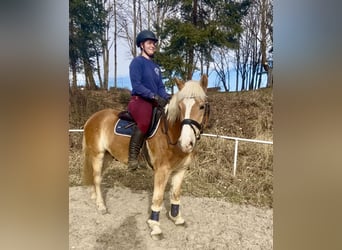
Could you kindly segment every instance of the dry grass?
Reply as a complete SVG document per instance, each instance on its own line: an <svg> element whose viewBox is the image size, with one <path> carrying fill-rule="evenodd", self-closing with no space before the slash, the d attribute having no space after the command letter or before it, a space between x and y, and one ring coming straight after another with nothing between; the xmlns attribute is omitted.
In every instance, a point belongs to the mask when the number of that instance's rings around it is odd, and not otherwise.
<svg viewBox="0 0 342 250"><path fill-rule="evenodd" d="M239 141L236 177L233 176L234 151L235 141L202 136L199 142L196 160L189 169L182 186L183 194L201 197L213 197L242 204L249 204L260 207L272 207L273 199L273 145L244 142ZM211 115L209 126L204 132L251 139L273 140L272 89L264 89L256 91L235 93L208 93L211 107ZM70 96L70 128L80 128L89 116L96 111L104 108L111 107L122 109L126 108L129 96L126 90L113 90L109 92L103 91L82 92L78 91ZM153 175L151 169L143 169L133 173L126 171L126 166L108 159L103 182L106 187L111 187L115 185L122 185L135 190L147 190L152 191ZM81 185L80 177L81 165L80 153L81 145L81 133L77 134L70 134L70 158L69 181L70 185Z"/></svg>
<svg viewBox="0 0 342 250"><path fill-rule="evenodd" d="M233 176L235 141L215 138L203 138L198 148L197 161L195 165L190 169L189 179L188 183L197 185L196 192L192 192L193 195L200 196L205 192L207 196L214 197L219 197L227 200L244 204L251 204L257 206L263 206L272 207L273 196L273 187L272 183L273 177L273 153L271 145L253 144L239 141L236 177Z"/></svg>

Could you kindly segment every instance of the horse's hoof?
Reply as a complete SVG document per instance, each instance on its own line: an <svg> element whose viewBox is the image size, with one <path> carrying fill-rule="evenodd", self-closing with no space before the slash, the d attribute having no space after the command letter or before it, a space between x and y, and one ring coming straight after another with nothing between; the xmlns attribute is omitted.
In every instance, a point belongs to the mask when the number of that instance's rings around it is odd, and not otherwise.
<svg viewBox="0 0 342 250"><path fill-rule="evenodd" d="M108 213L107 208L106 207L102 205L98 205L98 211L103 215L107 213Z"/></svg>
<svg viewBox="0 0 342 250"><path fill-rule="evenodd" d="M170 211L169 213L167 213L169 219L171 219L174 223L176 225L185 226L185 220L181 217L180 213L175 217L172 216Z"/></svg>
<svg viewBox="0 0 342 250"><path fill-rule="evenodd" d="M152 239L157 240L159 240L163 238L162 233L162 231L160 227L160 223L157 221L149 219L147 222L149 226L152 231L151 230L151 235Z"/></svg>
<svg viewBox="0 0 342 250"><path fill-rule="evenodd" d="M156 241L159 241L163 239L164 238L162 232L161 234L151 235L151 238Z"/></svg>
<svg viewBox="0 0 342 250"><path fill-rule="evenodd" d="M98 211L103 215L107 214L108 213L107 209L102 209Z"/></svg>

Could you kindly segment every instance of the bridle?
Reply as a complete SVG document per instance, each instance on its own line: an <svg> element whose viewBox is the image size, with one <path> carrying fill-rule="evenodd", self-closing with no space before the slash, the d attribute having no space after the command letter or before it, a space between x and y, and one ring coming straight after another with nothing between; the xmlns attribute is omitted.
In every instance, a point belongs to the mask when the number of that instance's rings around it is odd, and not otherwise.
<svg viewBox="0 0 342 250"><path fill-rule="evenodd" d="M186 118L188 119L183 119L181 122L181 127L183 127L185 125L189 125L192 129L194 133L196 140L200 140L200 136L203 132L203 128L205 117L209 116L210 112L210 106L208 101L206 101L204 105L204 115L201 124L196 121L192 119ZM164 121L165 132L163 129L164 134L166 134L168 139L168 143L172 145L176 145L178 143L172 143L170 138L169 137L167 132L168 130L166 119L164 119L165 123ZM200 133L197 133L195 128L197 128L199 132ZM166 116L165 112L163 112L163 115Z"/></svg>
<svg viewBox="0 0 342 250"><path fill-rule="evenodd" d="M185 119L181 122L181 126L187 125L191 125L190 126L192 129L194 133L197 140L201 139L200 138L200 134L201 134L203 130L202 129L202 124L200 124L196 121L191 119ZM201 132L198 134L197 134L195 129L194 126Z"/></svg>
<svg viewBox="0 0 342 250"><path fill-rule="evenodd" d="M204 115L201 124L200 124L196 121L192 119L185 119L181 122L181 126L186 125L190 125L195 135L196 139L196 140L200 140L200 136L203 132L204 121L207 116L209 116L210 112L210 106L208 101L206 101L204 105ZM198 135L196 132L195 127L197 128L200 133Z"/></svg>

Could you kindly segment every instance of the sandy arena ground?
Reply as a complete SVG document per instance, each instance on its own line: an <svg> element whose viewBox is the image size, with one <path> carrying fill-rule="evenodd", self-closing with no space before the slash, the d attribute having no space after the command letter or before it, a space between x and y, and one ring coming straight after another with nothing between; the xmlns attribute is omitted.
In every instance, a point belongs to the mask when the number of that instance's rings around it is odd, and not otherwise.
<svg viewBox="0 0 342 250"><path fill-rule="evenodd" d="M69 188L69 248L82 250L99 249L116 249L120 250L131 249L157 250L178 249L240 249L263 249L273 249L273 210L237 205L213 199L182 196L181 212L186 222L186 226L176 226L166 216L167 209L169 208L168 195L165 194L165 206L161 212L160 217L161 227L163 231L163 238L158 241L151 239L150 230L146 222L150 214L150 208L152 194L146 191L134 192L127 188L117 187L104 189L104 197L109 213L104 215L97 212L95 202L90 199L90 190L86 187L78 187Z"/></svg>

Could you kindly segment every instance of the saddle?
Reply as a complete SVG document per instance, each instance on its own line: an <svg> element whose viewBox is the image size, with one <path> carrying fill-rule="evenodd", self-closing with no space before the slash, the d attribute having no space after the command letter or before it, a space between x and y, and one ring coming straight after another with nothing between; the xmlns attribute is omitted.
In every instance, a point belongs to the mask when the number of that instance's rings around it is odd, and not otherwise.
<svg viewBox="0 0 342 250"><path fill-rule="evenodd" d="M119 119L115 125L114 128L114 133L120 135L126 136L130 136L132 135L134 126L136 126L136 123L133 118L129 112L130 111L124 110L126 111L121 111L118 115ZM157 107L154 107L152 113L152 118L150 127L146 135L148 139L149 138L152 137L156 131L158 127L161 116L163 113L165 111Z"/></svg>

